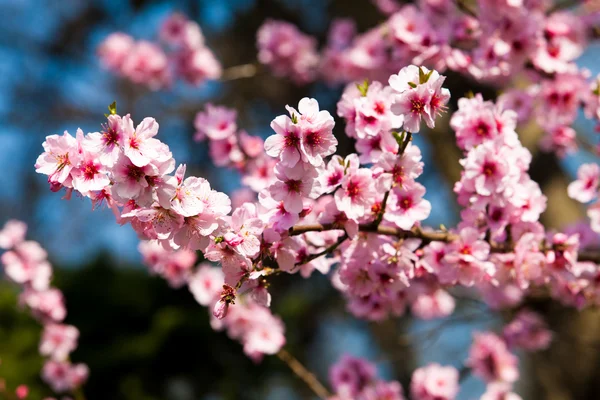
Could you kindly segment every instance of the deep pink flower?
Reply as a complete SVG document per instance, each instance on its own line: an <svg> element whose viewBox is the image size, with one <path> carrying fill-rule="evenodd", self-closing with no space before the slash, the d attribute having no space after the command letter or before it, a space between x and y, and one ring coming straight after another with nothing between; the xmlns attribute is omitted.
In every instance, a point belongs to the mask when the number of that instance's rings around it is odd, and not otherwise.
<svg viewBox="0 0 600 400"><path fill-rule="evenodd" d="M517 357L510 353L504 341L493 333L487 332L483 333L476 333L469 353L469 357L466 363L472 370L474 375L479 376L487 382L495 382L497 381L509 383L515 382L519 376Z"/></svg>
<svg viewBox="0 0 600 400"><path fill-rule="evenodd" d="M347 217L353 219L363 217L370 208L375 199L375 193L373 179L371 171L365 168L361 168L354 172L346 175L343 177L341 188L336 191L335 196L335 201L338 209L346 213Z"/></svg>
<svg viewBox="0 0 600 400"><path fill-rule="evenodd" d="M425 194L425 187L415 182L405 184L401 187L394 187L390 193L384 218L386 220L395 223L399 228L407 230L411 229L415 223L422 221L428 217L431 211L431 203L421 197Z"/></svg>
<svg viewBox="0 0 600 400"><path fill-rule="evenodd" d="M277 134L269 136L265 141L264 146L267 155L278 158L282 164L290 168L294 167L301 157L301 150L300 146L302 138L301 137L302 132L299 125L292 122L292 120L287 115L280 115L271 122L271 127Z"/></svg>
<svg viewBox="0 0 600 400"><path fill-rule="evenodd" d="M503 330L503 337L510 348L519 348L531 351L543 350L549 346L552 339L552 333L548 328L546 323L540 315L532 311L526 310L522 310L517 315Z"/></svg>

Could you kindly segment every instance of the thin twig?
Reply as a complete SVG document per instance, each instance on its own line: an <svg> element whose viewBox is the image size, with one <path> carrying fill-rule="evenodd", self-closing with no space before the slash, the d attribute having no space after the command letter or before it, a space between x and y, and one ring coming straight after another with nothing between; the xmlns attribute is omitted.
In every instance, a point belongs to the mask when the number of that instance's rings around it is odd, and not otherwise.
<svg viewBox="0 0 600 400"><path fill-rule="evenodd" d="M312 254L303 259L302 261L296 264L296 266L303 265L317 258L332 252L338 247L347 239L349 235L345 234L339 238L336 242L322 251L318 253Z"/></svg>
<svg viewBox="0 0 600 400"><path fill-rule="evenodd" d="M240 65L228 68L224 70L220 79L222 81L228 81L252 77L256 75L258 71L258 69L256 65L252 63Z"/></svg>
<svg viewBox="0 0 600 400"><path fill-rule="evenodd" d="M436 241L448 243L455 241L460 237L457 234L441 230L433 231L425 231L417 227L407 230L386 226L375 226L372 223L359 225L359 231L364 232L396 237L400 239L417 238L422 240L425 244ZM333 224L308 224L306 225L297 225L289 229L290 236L299 235L308 232L318 232L341 229ZM588 261L600 264L600 252L596 251L580 251L578 254L578 261ZM490 251L496 253L507 253L514 250L514 246L490 241ZM540 243L540 251L545 252L553 250L565 250L560 246L545 246Z"/></svg>
<svg viewBox="0 0 600 400"><path fill-rule="evenodd" d="M322 383L318 380L314 374L307 369L304 365L288 352L284 349L281 349L276 355L285 363L286 363L291 370L302 380L306 383L309 388L320 398L324 400L328 399L331 395Z"/></svg>

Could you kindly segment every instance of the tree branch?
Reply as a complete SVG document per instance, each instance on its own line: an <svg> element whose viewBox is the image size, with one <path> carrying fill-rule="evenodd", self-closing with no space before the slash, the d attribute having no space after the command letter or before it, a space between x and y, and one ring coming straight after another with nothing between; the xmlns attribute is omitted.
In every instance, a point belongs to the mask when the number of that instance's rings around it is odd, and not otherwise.
<svg viewBox="0 0 600 400"><path fill-rule="evenodd" d="M415 227L410 230L404 230L397 228L386 226L375 226L372 224L362 224L358 226L360 232L375 233L381 235L393 236L399 239L417 238L422 240L425 244L436 241L447 243L457 240L459 236L456 234L441 230L433 231L424 231L419 227ZM343 229L333 224L310 224L306 225L298 225L290 228L289 232L290 236L294 236L309 232L318 232ZM578 254L578 261L588 261L600 264L600 252L596 251L580 251ZM514 250L514 245L505 243L498 243L493 241L489 241L491 252L498 253L506 253ZM549 247L540 245L540 251L562 250L560 246Z"/></svg>
<svg viewBox="0 0 600 400"><path fill-rule="evenodd" d="M312 372L311 372L292 355L284 349L282 349L275 355L279 358L302 380L306 383L309 388L320 398L324 400L327 400L331 395L325 387L315 376Z"/></svg>

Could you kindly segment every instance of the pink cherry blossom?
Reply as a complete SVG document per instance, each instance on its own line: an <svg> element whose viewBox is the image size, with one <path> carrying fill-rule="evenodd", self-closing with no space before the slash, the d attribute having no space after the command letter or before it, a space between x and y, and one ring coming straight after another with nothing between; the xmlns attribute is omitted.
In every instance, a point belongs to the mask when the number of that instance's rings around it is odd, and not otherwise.
<svg viewBox="0 0 600 400"><path fill-rule="evenodd" d="M519 376L519 372L517 367L518 359L512 354L508 350L504 341L496 335L492 333L487 332L485 333L476 333L469 353L469 357L466 364L473 369L473 374L482 378L487 382L502 382L511 383L517 380Z"/></svg>
<svg viewBox="0 0 600 400"><path fill-rule="evenodd" d="M597 197L597 193L600 182L600 166L595 163L588 163L580 166L577 173L577 180L569 184L568 189L568 193L570 197L580 202L585 203L589 202Z"/></svg>
<svg viewBox="0 0 600 400"><path fill-rule="evenodd" d="M55 324L49 324L44 327L44 331L40 342L39 349L41 355L49 357L53 360L58 361L63 361L67 359L69 355L77 346L77 341L79 336L79 332L77 328L71 325Z"/></svg>
<svg viewBox="0 0 600 400"><path fill-rule="evenodd" d="M236 121L237 115L237 111L221 106L215 105L208 103L205 107L205 111L198 112L195 119L194 124L197 132L194 138L198 140L202 139L206 137L212 140L219 140L227 138L235 134L237 127Z"/></svg>
<svg viewBox="0 0 600 400"><path fill-rule="evenodd" d="M371 206L375 199L373 180L371 171L362 167L355 172L345 175L342 181L341 188L336 191L335 196L335 201L338 209L346 213L349 218L358 218L364 216L366 212Z"/></svg>
<svg viewBox="0 0 600 400"><path fill-rule="evenodd" d="M454 367L448 366L445 367L434 363L416 370L412 376L410 389L411 393L411 399L418 400L452 400L456 398L459 388L458 380L459 376L458 372Z"/></svg>
<svg viewBox="0 0 600 400"><path fill-rule="evenodd" d="M415 224L425 219L429 216L431 209L431 204L426 200L421 197L425 194L425 187L415 182L411 183L407 183L400 187L393 188L389 196L386 212L384 215L385 220L395 223L399 228L407 230L412 228Z"/></svg>
<svg viewBox="0 0 600 400"><path fill-rule="evenodd" d="M23 222L16 220L8 220L0 231L0 248L5 249L10 249L18 245L24 241L27 230L27 225Z"/></svg>
<svg viewBox="0 0 600 400"><path fill-rule="evenodd" d="M42 372L42 377L52 388L56 392L61 393L70 391L82 385L87 380L89 373L88 367L84 364L72 364L67 361L58 361L48 360L44 365Z"/></svg>

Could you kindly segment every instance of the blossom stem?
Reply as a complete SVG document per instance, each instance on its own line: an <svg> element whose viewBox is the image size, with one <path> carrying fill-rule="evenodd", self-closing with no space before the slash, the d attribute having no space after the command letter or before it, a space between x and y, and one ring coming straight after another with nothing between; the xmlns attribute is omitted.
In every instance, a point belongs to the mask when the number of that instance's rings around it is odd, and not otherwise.
<svg viewBox="0 0 600 400"><path fill-rule="evenodd" d="M309 255L304 259L296 265L303 265L321 256L331 253L338 247L347 239L349 235L345 234L339 238L336 242L322 251L321 252Z"/></svg>
<svg viewBox="0 0 600 400"><path fill-rule="evenodd" d="M374 226L379 226L383 219L387 205L387 203L391 189L386 191L382 200L381 207L375 220L373 223ZM398 152L398 157L402 157L409 143L412 139L412 132L406 132L404 138L403 142Z"/></svg>
<svg viewBox="0 0 600 400"><path fill-rule="evenodd" d="M220 81L230 81L239 79L248 78L255 76L258 72L258 68L256 64L252 63L247 63L249 64L244 64L227 68L223 71Z"/></svg>
<svg viewBox="0 0 600 400"><path fill-rule="evenodd" d="M370 233L376 233L381 235L394 236L400 239L417 238L423 240L425 244L436 241L448 243L458 239L458 235L450 232L440 230L434 231L423 231L420 227L415 227L410 230L404 230L397 228L385 226L375 226L372 224L361 224L358 231ZM289 232L291 236L299 235L308 232L319 232L340 229L332 224L309 224L305 225L297 225L291 228ZM600 264L600 252L596 251L580 251L578 254L578 261L588 261ZM514 250L514 246L504 243L499 243L489 240L491 252L500 253L506 253ZM560 247L551 247L540 245L540 251L561 250Z"/></svg>
<svg viewBox="0 0 600 400"><path fill-rule="evenodd" d="M303 364L287 351L285 349L281 349L277 354L278 358L288 365L288 366L300 379L304 381L311 390L320 398L324 400L328 399L331 395L322 383L317 379L315 375L306 368Z"/></svg>

